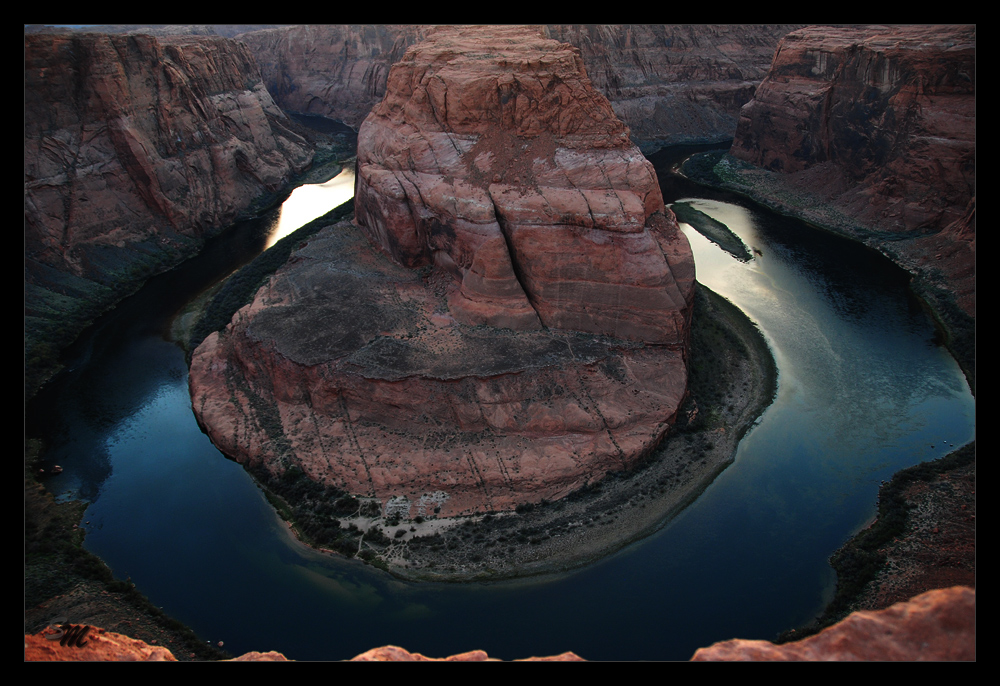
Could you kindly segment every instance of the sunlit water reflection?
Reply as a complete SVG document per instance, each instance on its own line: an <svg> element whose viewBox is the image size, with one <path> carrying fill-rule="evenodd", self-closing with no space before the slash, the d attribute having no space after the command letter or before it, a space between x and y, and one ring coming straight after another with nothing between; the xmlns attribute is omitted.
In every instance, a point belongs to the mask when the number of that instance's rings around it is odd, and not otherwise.
<svg viewBox="0 0 1000 686"><path fill-rule="evenodd" d="M304 185L296 188L282 206L279 217L268 239L266 248L270 248L282 238L353 197L355 178L353 167L347 167L331 180L321 184Z"/></svg>
<svg viewBox="0 0 1000 686"><path fill-rule="evenodd" d="M744 265L688 229L700 280L745 310L767 337L779 365L778 397L741 444L735 460L696 502L654 536L576 573L501 584L405 584L358 562L315 552L296 542L241 467L223 457L200 430L191 411L183 352L161 336L173 306L163 300L195 285L190 277L153 281L88 335L71 364L74 368L31 413L33 425L46 427L55 457L67 470L49 483L55 491L86 498L87 547L105 559L119 578L129 576L152 601L211 641L222 640L237 654L251 650L280 650L293 659L341 659L389 643L437 657L479 648L506 659L572 650L589 659L688 659L696 648L730 637L767 638L807 620L822 607L834 580L827 557L873 515L878 484L900 468L944 454L974 437L974 403L954 360L933 342L931 323L907 291L905 276L878 255L733 203L693 199L692 205L725 223L760 254Z"/></svg>

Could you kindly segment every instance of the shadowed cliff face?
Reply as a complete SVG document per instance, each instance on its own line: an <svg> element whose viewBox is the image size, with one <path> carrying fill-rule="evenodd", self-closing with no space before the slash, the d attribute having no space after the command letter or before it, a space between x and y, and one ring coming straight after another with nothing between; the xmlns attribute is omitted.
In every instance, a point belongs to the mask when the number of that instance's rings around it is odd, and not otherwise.
<svg viewBox="0 0 1000 686"><path fill-rule="evenodd" d="M769 73L752 100L742 110L732 155L770 170L791 174L827 165L826 179L814 179L816 188L826 185L838 188L835 204L867 226L886 231L939 230L964 219L975 197L975 27L932 26L898 27L813 27L791 33L782 40ZM966 221L955 231L969 233Z"/></svg>
<svg viewBox="0 0 1000 686"><path fill-rule="evenodd" d="M670 144L731 139L741 106L751 99L754 89L765 74L779 39L799 25L692 25L551 25L541 28L548 37L577 46L594 86L611 101L616 114L631 130L633 140L644 143ZM286 110L321 114L357 126L385 94L389 68L402 56L406 49L426 36L430 26L379 25L381 26L301 26L251 32L238 37L252 48L270 92Z"/></svg>
<svg viewBox="0 0 1000 686"><path fill-rule="evenodd" d="M280 191L293 173L303 170L312 160L312 146L287 127L288 120L270 98L246 45L222 38L36 34L25 36L24 110L25 290L26 386L30 394L54 366L57 348L67 344L95 317L149 277L171 267L200 248L204 239L232 222L263 194Z"/></svg>
<svg viewBox="0 0 1000 686"><path fill-rule="evenodd" d="M695 275L690 247L663 203L653 169L627 138L626 129L586 77L578 51L522 27L438 30L408 51L390 73L386 98L360 129L356 202L358 226L331 226L303 245L226 330L205 340L193 356L190 377L194 410L214 442L236 459L279 474L295 463L314 481L378 499L386 514L443 516L515 509L518 504L558 498L634 463L660 442L686 393L685 356Z"/></svg>
<svg viewBox="0 0 1000 686"><path fill-rule="evenodd" d="M201 236L231 221L263 192L278 190L292 173L312 161L306 141L285 127L285 118L264 87L249 51L243 44L223 39L84 34L75 36L34 35L25 37L25 189L26 253L30 259L81 276L100 279L101 266L92 263L93 246L126 246L162 233Z"/></svg>

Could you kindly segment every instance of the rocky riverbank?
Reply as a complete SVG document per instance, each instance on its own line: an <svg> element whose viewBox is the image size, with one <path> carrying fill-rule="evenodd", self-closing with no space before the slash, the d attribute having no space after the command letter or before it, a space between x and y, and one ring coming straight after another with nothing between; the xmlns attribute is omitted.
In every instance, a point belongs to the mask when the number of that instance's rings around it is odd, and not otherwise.
<svg viewBox="0 0 1000 686"><path fill-rule="evenodd" d="M945 231L935 234L891 233L874 229L848 214L817 191L815 185L803 184L801 176L792 176L759 168L723 152L697 153L683 163L682 172L693 181L743 196L775 212L801 220L816 228L856 240L881 253L914 276L910 287L926 305L941 329L944 342L959 363L975 394L975 259L974 242L955 240ZM974 218L974 201L971 213Z"/></svg>
<svg viewBox="0 0 1000 686"><path fill-rule="evenodd" d="M786 632L778 639L784 642L800 640L838 622L853 612L880 610L935 589L957 586L976 587L976 445L974 441L942 458L897 472L890 481L883 483L879 493L879 511L876 519L838 550L830 559L839 576L836 595L821 615L808 626Z"/></svg>
<svg viewBox="0 0 1000 686"><path fill-rule="evenodd" d="M340 529L351 534L350 543L336 546L338 552L355 555L404 579L444 581L493 580L555 572L578 567L607 555L655 531L696 498L733 459L738 442L772 400L776 385L776 369L769 349L760 332L738 309L706 288L698 286L692 328L690 392L675 425L653 455L633 470L609 475L596 484L557 501L521 506L514 512L444 518L432 515L409 518L381 516L378 506L367 507L364 498L342 503L344 514L336 518ZM322 512L302 507L306 479L274 479L261 472L254 473L268 489L273 503L304 541L325 548L309 533L319 531L316 522Z"/></svg>
<svg viewBox="0 0 1000 686"><path fill-rule="evenodd" d="M975 393L976 243L976 148L975 105L976 29L974 25L918 25L910 26L816 26L794 31L782 38L768 74L741 113L730 153L701 168L703 181L749 197L769 208L866 243L914 275L913 289L927 305L945 333L946 343L959 362Z"/></svg>

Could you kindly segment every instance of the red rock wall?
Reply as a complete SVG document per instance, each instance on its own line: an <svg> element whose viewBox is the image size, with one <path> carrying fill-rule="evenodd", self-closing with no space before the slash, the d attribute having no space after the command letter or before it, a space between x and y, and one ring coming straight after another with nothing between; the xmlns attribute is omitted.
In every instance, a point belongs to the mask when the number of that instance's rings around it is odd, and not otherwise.
<svg viewBox="0 0 1000 686"><path fill-rule="evenodd" d="M254 31L240 35L238 39L249 46L255 57L269 91L282 108L288 111L326 116L357 127L385 94L389 69L403 54L408 47L424 37L428 26L384 25L309 25Z"/></svg>
<svg viewBox="0 0 1000 686"><path fill-rule="evenodd" d="M234 459L279 474L294 463L315 481L379 499L386 514L450 516L513 509L519 504L556 499L634 463L655 447L671 424L688 388L685 359L694 289L694 264L689 244L662 200L655 174L603 97L589 83L578 50L525 27L438 29L407 52L389 73L389 92L360 128L355 205L357 226L332 226L302 246L224 331L207 338L192 355L190 381L194 411L216 445Z"/></svg>
<svg viewBox="0 0 1000 686"><path fill-rule="evenodd" d="M955 223L955 234L975 237L967 217L975 197L975 26L877 26L873 27L812 27L791 33L782 40L768 75L752 100L743 108L731 155L768 169L793 174L826 165L827 186L837 189L833 202L850 216L871 227L886 231L939 230ZM814 185L825 185L814 175Z"/></svg>
<svg viewBox="0 0 1000 686"><path fill-rule="evenodd" d="M656 176L605 98L592 87L577 48L544 38L541 31L517 26L432 30L429 40L409 49L389 74L389 93L359 129L356 215L371 239L404 266L440 265L461 284L448 300L452 314L462 323L499 325L524 330L541 326L598 333L647 342L682 345L686 342L693 282L693 258L669 211L664 208Z"/></svg>
<svg viewBox="0 0 1000 686"><path fill-rule="evenodd" d="M766 73L779 39L799 25L550 25L543 28L547 36L578 47L593 83L611 102L618 117L631 129L632 140L667 144L731 139L741 107L752 97L754 89ZM325 115L357 127L384 95L390 66L400 59L407 48L425 37L430 26L327 26L290 27L244 34L239 38L251 47L270 91L285 110Z"/></svg>
<svg viewBox="0 0 1000 686"><path fill-rule="evenodd" d="M279 189L294 171L303 169L313 157L308 143L285 127L286 118L267 93L249 50L241 43L219 38L39 34L25 36L24 143L26 256L32 261L88 277L102 278L101 267L90 263L88 248L95 245L120 247L169 233L198 237L230 222L263 192Z"/></svg>

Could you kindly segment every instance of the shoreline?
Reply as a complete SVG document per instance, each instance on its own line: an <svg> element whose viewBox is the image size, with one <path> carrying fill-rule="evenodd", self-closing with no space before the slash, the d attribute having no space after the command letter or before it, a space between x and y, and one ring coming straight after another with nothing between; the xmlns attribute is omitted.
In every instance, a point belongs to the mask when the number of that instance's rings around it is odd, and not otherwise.
<svg viewBox="0 0 1000 686"><path fill-rule="evenodd" d="M961 267L970 257L960 254L962 247L943 247L937 242L927 242L938 235L919 235L915 230L901 235L873 230L844 214L836 207L815 194L795 187L778 173L758 168L731 157L726 151L695 153L681 163L679 173L694 183L743 197L774 213L800 221L815 229L855 241L880 254L911 275L910 290L930 315L942 334L945 346L960 365L974 397L976 393L975 316L968 313L959 303L962 285L967 286L968 276ZM949 270L963 283L958 285L951 282L943 270ZM937 261L948 250L955 263Z"/></svg>
<svg viewBox="0 0 1000 686"><path fill-rule="evenodd" d="M495 581L566 572L602 559L657 531L697 498L734 459L738 443L774 399L777 371L768 345L755 325L732 304L698 283L692 329L689 393L676 422L658 448L632 471L610 474L598 483L554 502L519 506L516 511L440 519L432 517L393 522L377 516L364 498L354 498L355 515L340 518L340 527L353 535L335 551L311 540L293 514L294 507L281 491L292 486L272 481L263 484L259 474L253 475L297 540L317 550L361 559L403 580L444 582Z"/></svg>
<svg viewBox="0 0 1000 686"><path fill-rule="evenodd" d="M879 507L876 518L832 554L830 561L838 578L836 594L823 611L807 625L783 632L775 642L796 641L819 632L857 611L881 610L931 590L961 585L975 588L976 444L975 440L943 457L900 470L880 486L878 498Z"/></svg>
<svg viewBox="0 0 1000 686"><path fill-rule="evenodd" d="M879 510L876 517L832 554L829 560L837 575L836 594L818 616L806 625L785 631L776 638L777 643L799 640L817 633L857 610L880 610L934 588L963 584L975 587L975 516L976 440L941 458L897 471L879 490ZM910 290L942 332L944 345L959 364L975 398L975 318L959 307L960 287L949 283L939 268L927 265L916 235L893 236L868 229L812 196L782 184L780 175L748 166L749 180L731 168L724 179L718 173L720 161L728 159L730 168L744 164L723 153L698 153L681 164L684 175L694 183L736 194L779 214L801 221L816 229L853 240L875 250L911 275ZM797 212L788 205L802 205L808 201L814 212ZM833 219L829 224L820 220L825 217Z"/></svg>

